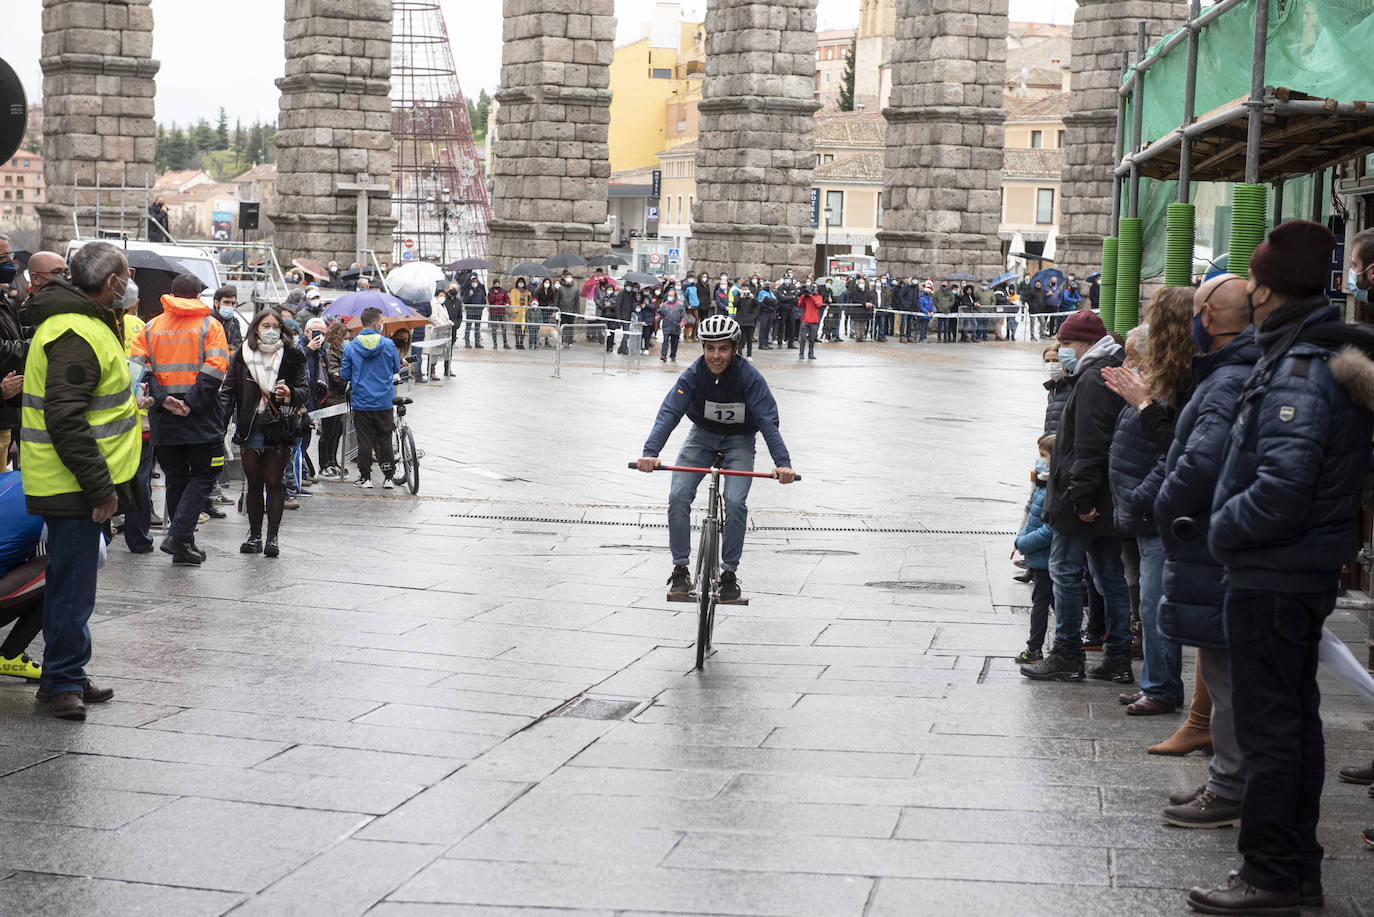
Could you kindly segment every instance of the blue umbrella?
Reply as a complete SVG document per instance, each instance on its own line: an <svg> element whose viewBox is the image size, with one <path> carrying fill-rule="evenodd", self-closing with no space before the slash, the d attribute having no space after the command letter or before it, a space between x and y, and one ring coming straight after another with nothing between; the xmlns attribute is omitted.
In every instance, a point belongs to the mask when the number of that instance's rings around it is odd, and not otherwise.
<svg viewBox="0 0 1374 917"><path fill-rule="evenodd" d="M1055 280L1062 286L1065 278L1063 272L1055 268L1047 268L1036 273L1031 282L1040 281L1043 287L1048 287L1051 279Z"/></svg>
<svg viewBox="0 0 1374 917"><path fill-rule="evenodd" d="M1209 262L1209 267L1204 278L1204 282L1220 274L1229 272L1229 252L1221 255Z"/></svg>
<svg viewBox="0 0 1374 917"><path fill-rule="evenodd" d="M1018 272L1005 272L994 278L991 282L991 286L996 287L1006 283L1015 282L1019 277Z"/></svg>
<svg viewBox="0 0 1374 917"><path fill-rule="evenodd" d="M401 318L423 318L400 299L380 290L365 290L346 294L333 301L324 312L324 316L342 319L349 319L359 316L364 309L371 307L379 309L384 317Z"/></svg>

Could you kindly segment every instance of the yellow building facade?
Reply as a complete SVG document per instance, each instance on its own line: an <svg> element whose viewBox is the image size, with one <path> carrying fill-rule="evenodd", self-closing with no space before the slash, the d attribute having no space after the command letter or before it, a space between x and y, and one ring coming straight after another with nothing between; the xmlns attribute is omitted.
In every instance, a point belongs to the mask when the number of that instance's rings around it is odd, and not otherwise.
<svg viewBox="0 0 1374 917"><path fill-rule="evenodd" d="M608 141L610 166L613 173L658 166L658 151L697 139L697 109L705 74L705 30L701 23L677 22L671 30L676 37L676 46L660 46L665 29L656 28L654 35L617 48L610 69L610 86L612 95Z"/></svg>

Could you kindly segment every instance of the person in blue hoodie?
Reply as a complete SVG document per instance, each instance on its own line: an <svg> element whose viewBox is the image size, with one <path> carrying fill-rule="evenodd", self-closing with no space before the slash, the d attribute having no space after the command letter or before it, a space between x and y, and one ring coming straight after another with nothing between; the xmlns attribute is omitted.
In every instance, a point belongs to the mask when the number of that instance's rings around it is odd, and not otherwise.
<svg viewBox="0 0 1374 917"><path fill-rule="evenodd" d="M922 343L928 342L928 330L935 313L933 294L933 285L930 280L926 280L917 299L916 307L919 336L917 340Z"/></svg>
<svg viewBox="0 0 1374 917"><path fill-rule="evenodd" d="M354 486L372 488L371 473L374 449L383 473L383 486L388 489L394 486L392 478L395 462L392 439L394 429L393 378L400 370L400 359L394 343L381 333L382 312L370 306L361 315L362 330L344 348L340 374L341 379L351 384L350 400L358 442L357 459L360 474Z"/></svg>
<svg viewBox="0 0 1374 917"><path fill-rule="evenodd" d="M694 424L678 454L678 466L709 467L717 454L724 456L724 469L753 471L757 434L762 433L775 464L774 475L785 485L797 479L780 432L777 404L765 379L752 363L738 356L743 333L737 321L727 316L710 316L698 327L705 354L686 369L663 401L636 468L649 473L662 464L657 458L685 414ZM689 570L691 530L691 505L704 474L674 472L668 506L669 541L674 565L669 581L669 600L690 597L692 586ZM725 511L725 526L721 549L720 603L739 603L741 596L736 574L741 559L747 519L747 499L751 478L727 475L722 486Z"/></svg>
<svg viewBox="0 0 1374 917"><path fill-rule="evenodd" d="M1015 659L1018 664L1029 664L1042 660L1049 616L1053 606L1053 585L1049 571L1050 549L1054 534L1052 527L1044 521L1042 515L1055 437L1052 433L1038 438L1039 457L1032 475L1032 491L1027 509L1027 518L1015 541L1015 550L1022 553L1033 585L1030 630L1027 646Z"/></svg>

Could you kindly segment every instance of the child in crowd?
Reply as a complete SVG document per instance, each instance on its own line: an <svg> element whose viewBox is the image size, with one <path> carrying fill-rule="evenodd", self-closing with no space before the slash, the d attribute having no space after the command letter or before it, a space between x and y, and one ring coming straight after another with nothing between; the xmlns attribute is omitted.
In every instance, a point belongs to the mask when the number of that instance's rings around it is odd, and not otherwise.
<svg viewBox="0 0 1374 917"><path fill-rule="evenodd" d="M1020 665L1043 660L1043 650L1053 598L1053 589L1049 571L1049 555L1054 532L1049 524L1043 521L1042 513L1049 473L1049 464L1055 440L1054 434L1045 434L1038 439L1039 457L1031 477L1033 486L1025 523L1015 542L1015 549L1022 553L1033 585L1030 633L1026 649L1015 658Z"/></svg>

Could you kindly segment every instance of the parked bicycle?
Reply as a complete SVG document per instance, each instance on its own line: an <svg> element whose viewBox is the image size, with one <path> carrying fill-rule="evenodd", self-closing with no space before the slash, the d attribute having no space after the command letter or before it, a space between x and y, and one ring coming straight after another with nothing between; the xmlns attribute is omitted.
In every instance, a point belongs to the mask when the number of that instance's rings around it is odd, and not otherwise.
<svg viewBox="0 0 1374 917"><path fill-rule="evenodd" d="M416 448L414 436L406 419L407 406L413 403L412 397L398 396L393 398L396 415L396 421L393 436L393 454L396 458L396 468L393 474L393 481L398 484L404 484L412 495L418 494L420 479L419 460L424 454Z"/></svg>
<svg viewBox="0 0 1374 917"><path fill-rule="evenodd" d="M709 476L707 512L701 526L695 577L695 591L686 600L697 604L698 620L695 668L700 670L704 669L704 663L711 650L716 606L720 603L720 551L725 522L720 480L723 475L754 478L776 478L776 474L723 469L724 455L717 454L712 468L657 465L655 470L700 474ZM749 599L743 598L725 604L748 605ZM638 469L638 462L629 462L629 469Z"/></svg>

